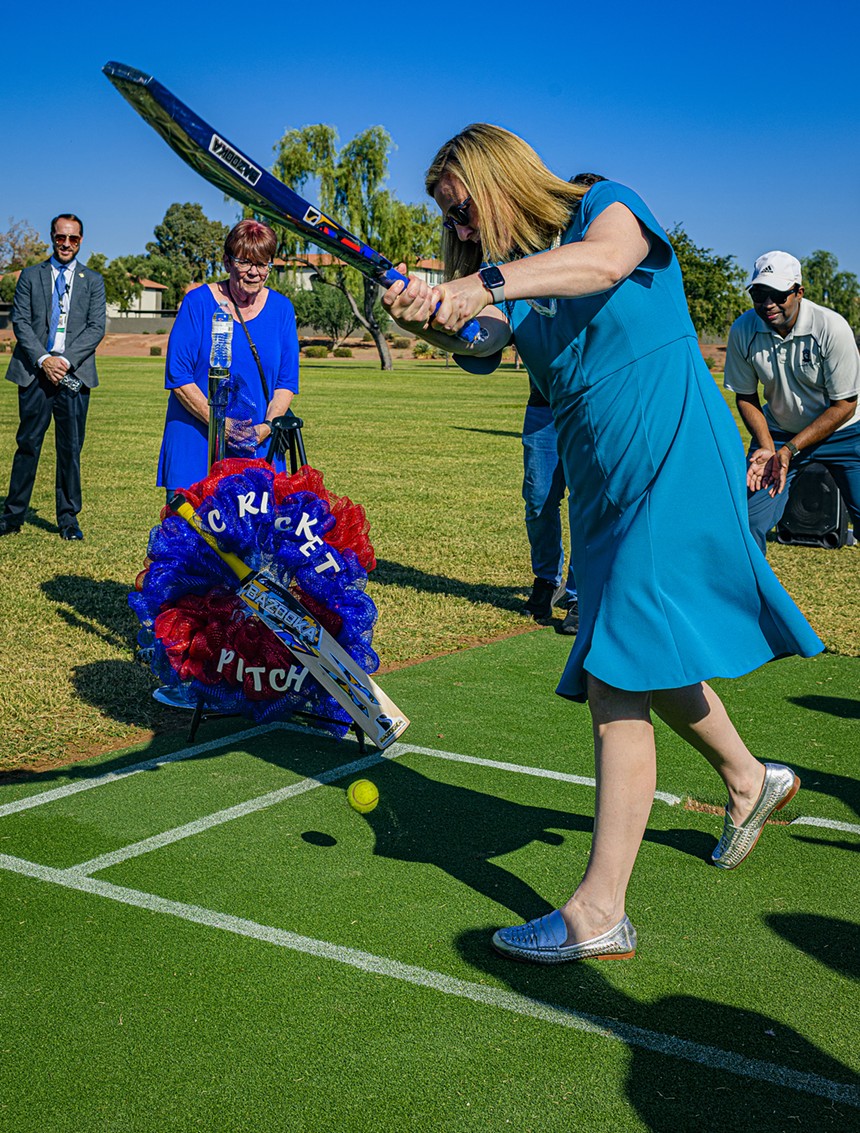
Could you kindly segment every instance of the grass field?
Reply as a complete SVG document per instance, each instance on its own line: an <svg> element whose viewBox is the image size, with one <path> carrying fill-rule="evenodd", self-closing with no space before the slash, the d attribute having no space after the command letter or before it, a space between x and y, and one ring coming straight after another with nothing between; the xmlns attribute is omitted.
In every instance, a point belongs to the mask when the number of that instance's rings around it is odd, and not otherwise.
<svg viewBox="0 0 860 1133"><path fill-rule="evenodd" d="M381 612L374 642L384 667L463 647L523 628L522 605L532 583L522 520L520 431L527 386L524 372L505 367L490 379L475 379L435 362L401 366L388 375L358 362L304 363L297 411L305 420L304 436L310 462L325 472L327 487L366 506L379 562L367 588ZM28 523L20 536L0 540L0 653L16 670L16 697L0 699L0 725L5 739L0 768L55 762L135 741L151 731L175 727L176 715L152 702L150 675L131 661L136 623L127 606L127 595L144 560L149 529L157 522L164 494L153 486L163 418L162 359L101 359L101 387L93 397L83 462L85 543L69 544L57 539L53 507L53 440L48 435ZM850 657L860 652L856 613L860 605L860 548L831 551L773 545L769 553L774 567L831 651ZM17 414L14 386L0 382L0 433L9 439L0 458L0 492L8 482Z"/></svg>
<svg viewBox="0 0 860 1133"><path fill-rule="evenodd" d="M1 541L4 768L0 789L0 953L3 957L0 1128L15 1133L328 1133L562 1131L849 1130L860 1108L856 879L860 833L857 630L859 552L773 547L772 562L829 647L818 658L784 660L717 687L753 752L794 765L804 786L739 870L724 874L707 861L721 827L722 787L705 762L658 722L658 790L629 893L628 912L640 935L635 960L540 969L503 960L488 947L493 929L547 912L566 897L588 858L594 792L590 714L552 695L570 643L550 627L516 635L530 581L519 497L522 372L477 382L431 363L384 374L351 364L307 366L300 405L308 454L332 490L366 505L381 566L369 589L381 612L375 643L391 670L380 681L414 723L385 758L298 726L256 727L237 719L209 720L189 745L187 716L154 705L148 672L130 660L136 624L125 602L162 501L152 482L163 407L158 362L105 359L85 453L84 544L62 543L53 529L51 455L46 452L30 522L21 536ZM344 790L359 776L379 785L381 804L365 817L348 808ZM13 434L14 393L0 399L0 429Z"/></svg>

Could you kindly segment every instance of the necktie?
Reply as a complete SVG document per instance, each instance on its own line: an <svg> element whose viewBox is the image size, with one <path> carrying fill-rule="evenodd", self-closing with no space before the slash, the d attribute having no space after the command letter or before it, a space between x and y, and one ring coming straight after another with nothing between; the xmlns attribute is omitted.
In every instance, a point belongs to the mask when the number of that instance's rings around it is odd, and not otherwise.
<svg viewBox="0 0 860 1133"><path fill-rule="evenodd" d="M66 291L66 284L65 269L61 268L58 273L52 298L51 321L50 321L48 346L49 351L53 349L55 339L60 320L63 299Z"/></svg>

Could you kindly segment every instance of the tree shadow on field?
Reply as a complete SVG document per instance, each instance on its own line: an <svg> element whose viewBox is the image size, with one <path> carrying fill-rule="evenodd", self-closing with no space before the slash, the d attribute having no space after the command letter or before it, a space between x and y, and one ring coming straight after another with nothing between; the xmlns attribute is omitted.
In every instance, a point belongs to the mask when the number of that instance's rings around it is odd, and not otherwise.
<svg viewBox="0 0 860 1133"><path fill-rule="evenodd" d="M860 816L860 780L850 776L826 772L816 767L804 767L792 759L792 767L801 779L804 792L812 791L837 799L853 810L856 815Z"/></svg>
<svg viewBox="0 0 860 1133"><path fill-rule="evenodd" d="M568 1115L552 1107L558 1128L578 1129L577 1095L583 1062L598 1062L601 1044L614 1037L626 1046L629 1058L626 1080L627 1097L645 1126L656 1133L714 1129L829 1130L840 1133L856 1119L855 1106L860 1105L860 1076L792 1029L761 1013L677 992L646 1002L623 989L640 978L633 966L657 962L648 955L646 941L634 960L609 965L595 960L548 967L513 962L495 954L489 945L493 927L463 933L456 943L461 956L471 966L531 1002L560 1010L561 1023L546 1022L545 1041L553 1050L547 1056L568 1086ZM562 1024L567 1015L604 1032L595 1038ZM802 1081L825 1096L789 1087ZM704 947L701 941L679 943L679 948ZM510 1036L517 1034L516 1016L511 1014ZM681 969L665 972L666 983Z"/></svg>
<svg viewBox="0 0 860 1133"><path fill-rule="evenodd" d="M527 588L514 586L508 587L497 586L483 583L477 584L423 571L415 567L388 560L377 560L377 566L373 573L372 580L375 584L400 586L429 594L442 594L450 597L463 598L472 603L488 605L522 614Z"/></svg>
<svg viewBox="0 0 860 1133"><path fill-rule="evenodd" d="M840 974L854 980L860 979L860 925L845 920L831 917L803 913L779 914L774 913L765 916L764 921L772 931L801 951Z"/></svg>
<svg viewBox="0 0 860 1133"><path fill-rule="evenodd" d="M809 696L787 697L788 702L802 708L806 708L814 712L830 715L838 718L860 720L860 699L817 695L807 695Z"/></svg>

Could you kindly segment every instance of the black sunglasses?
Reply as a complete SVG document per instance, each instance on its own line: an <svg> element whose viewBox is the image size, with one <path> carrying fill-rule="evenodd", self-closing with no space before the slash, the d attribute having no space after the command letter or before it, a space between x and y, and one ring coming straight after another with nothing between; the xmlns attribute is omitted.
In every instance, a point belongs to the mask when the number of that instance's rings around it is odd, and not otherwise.
<svg viewBox="0 0 860 1133"><path fill-rule="evenodd" d="M787 291L778 291L764 286L751 288L749 294L754 304L759 305L764 305L772 301L777 305L783 305L791 295L796 294L800 286L796 284Z"/></svg>
<svg viewBox="0 0 860 1133"><path fill-rule="evenodd" d="M471 196L467 196L461 203L452 206L449 210L443 222L443 227L451 231L455 230L455 226L466 226L469 222L469 211L472 199Z"/></svg>
<svg viewBox="0 0 860 1133"><path fill-rule="evenodd" d="M68 243L74 246L80 245L82 237L78 235L58 234L54 233L52 236L52 241L58 244Z"/></svg>

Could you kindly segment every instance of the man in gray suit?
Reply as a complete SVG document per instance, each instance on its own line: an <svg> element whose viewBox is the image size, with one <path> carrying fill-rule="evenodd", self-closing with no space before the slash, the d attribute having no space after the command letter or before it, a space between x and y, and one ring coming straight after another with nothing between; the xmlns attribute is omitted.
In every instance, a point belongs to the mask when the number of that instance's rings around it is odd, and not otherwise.
<svg viewBox="0 0 860 1133"><path fill-rule="evenodd" d="M104 336L106 319L104 282L100 275L78 263L77 258L83 235L83 223L71 213L55 217L51 225L52 257L42 264L22 269L14 297L12 322L17 344L6 377L19 387L19 426L9 488L0 525L0 536L19 533L31 496L44 437L53 417L57 460L56 475L56 514L60 537L69 540L84 539L77 517L81 507L80 453L83 445L90 390L98 384L94 352Z"/></svg>

